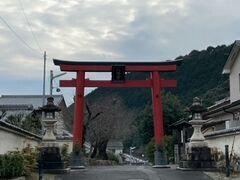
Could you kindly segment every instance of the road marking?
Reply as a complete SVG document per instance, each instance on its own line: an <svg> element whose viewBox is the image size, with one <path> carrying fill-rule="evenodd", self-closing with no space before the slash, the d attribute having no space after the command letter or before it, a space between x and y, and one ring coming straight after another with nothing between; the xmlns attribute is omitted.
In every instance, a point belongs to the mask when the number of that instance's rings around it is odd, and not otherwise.
<svg viewBox="0 0 240 180"><path fill-rule="evenodd" d="M145 179L141 179L137 178L139 179L133 178L135 179L133 179L132 178L127 180L131 180L143 180Z"/></svg>

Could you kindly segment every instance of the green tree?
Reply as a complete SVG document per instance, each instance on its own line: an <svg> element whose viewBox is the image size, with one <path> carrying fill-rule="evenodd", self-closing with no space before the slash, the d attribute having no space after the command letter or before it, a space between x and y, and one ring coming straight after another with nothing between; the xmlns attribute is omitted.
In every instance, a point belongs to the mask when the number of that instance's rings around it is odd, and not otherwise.
<svg viewBox="0 0 240 180"><path fill-rule="evenodd" d="M184 107L181 103L178 97L170 93L165 93L163 99L163 114L164 126L165 134L167 135L172 135L171 128L168 126L187 115ZM139 144L137 144L138 147L142 145L144 146L149 143L152 138L154 137L153 114L152 107L151 105L147 105L145 109L143 111L136 119L133 124L136 130L137 131L133 132L137 134L132 137L137 137L137 135L140 139L140 141L136 139L132 140L134 142L139 142Z"/></svg>
<svg viewBox="0 0 240 180"><path fill-rule="evenodd" d="M154 134L153 119L152 108L149 104L144 110L140 116L139 115L134 123L137 128L137 137L138 135L141 141L141 145L146 145L152 138Z"/></svg>
<svg viewBox="0 0 240 180"><path fill-rule="evenodd" d="M25 118L24 118L22 122L21 127L22 128L26 130L36 134L40 134L41 132L42 124L41 126L41 121L39 116L36 116L32 114L27 115Z"/></svg>
<svg viewBox="0 0 240 180"><path fill-rule="evenodd" d="M172 94L168 92L168 93L165 94L163 98L163 112L164 126L165 134L167 135L171 135L172 133L172 131L170 127L168 126L175 122L184 117L187 115L184 107L181 102L177 96Z"/></svg>
<svg viewBox="0 0 240 180"><path fill-rule="evenodd" d="M20 113L19 114L11 115L6 118L6 122L7 122L13 125L21 128L30 132L37 134L41 134L41 129L42 127L40 117L32 113L24 117L24 114Z"/></svg>
<svg viewBox="0 0 240 180"><path fill-rule="evenodd" d="M21 127L22 121L22 120L24 116L22 113L18 113L20 114L10 115L8 116L6 120L6 122L7 122L15 126Z"/></svg>

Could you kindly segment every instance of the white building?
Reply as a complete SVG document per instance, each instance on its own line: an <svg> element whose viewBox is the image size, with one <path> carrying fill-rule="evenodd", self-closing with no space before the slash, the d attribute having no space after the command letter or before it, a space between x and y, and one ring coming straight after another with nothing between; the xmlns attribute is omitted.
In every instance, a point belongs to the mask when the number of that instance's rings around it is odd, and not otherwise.
<svg viewBox="0 0 240 180"><path fill-rule="evenodd" d="M37 110L42 106L42 95L2 95L0 98L0 154L3 154L9 151L21 150L27 146L30 145L35 148L42 140L42 136L32 133L13 125L8 123L5 121L8 116L22 114L23 118L29 114L33 113ZM58 143L61 147L64 143L69 145L69 153L72 149L72 134L66 130L64 121L68 121L71 115L68 111L63 95L53 95L54 100L54 104L60 107L61 111L56 114L56 119L58 120L55 127L55 131ZM2 116L3 111L5 115ZM44 97L47 99L49 96Z"/></svg>
<svg viewBox="0 0 240 180"><path fill-rule="evenodd" d="M124 153L123 152L123 143L121 141L115 140L110 140L107 145L107 151L110 151L117 155Z"/></svg>
<svg viewBox="0 0 240 180"><path fill-rule="evenodd" d="M214 105L208 108L208 111L204 115L204 117L207 121L202 129L207 142L210 147L218 149L220 151L224 152L225 145L229 145L230 152L240 155L240 145L239 147L240 141L240 52L240 41L235 41L228 58L226 62L223 70L223 74L229 74L230 90L230 97L226 97L225 99L219 101Z"/></svg>
<svg viewBox="0 0 240 180"><path fill-rule="evenodd" d="M4 118L6 118L11 115L23 114L25 116L39 109L39 107L42 107L43 96L41 95L2 95L0 98L0 111L3 112L3 111L7 114L0 120L4 120ZM58 138L59 137L65 136L66 130L65 124L64 121L68 121L71 115L67 108L63 95L53 95L54 100L54 104L60 107L61 111L56 114L56 118L58 119L57 123L55 125L55 132ZM49 96L45 96L45 103L46 101Z"/></svg>

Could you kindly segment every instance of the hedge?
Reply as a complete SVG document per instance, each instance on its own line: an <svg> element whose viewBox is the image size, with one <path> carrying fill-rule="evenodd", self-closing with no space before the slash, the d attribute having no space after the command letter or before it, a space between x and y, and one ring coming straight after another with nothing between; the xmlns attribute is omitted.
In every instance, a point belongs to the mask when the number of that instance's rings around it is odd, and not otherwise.
<svg viewBox="0 0 240 180"><path fill-rule="evenodd" d="M20 152L16 151L17 152L10 152L6 154L2 155L0 155L0 178L10 178L15 177L22 176L24 172L24 160L23 156Z"/></svg>

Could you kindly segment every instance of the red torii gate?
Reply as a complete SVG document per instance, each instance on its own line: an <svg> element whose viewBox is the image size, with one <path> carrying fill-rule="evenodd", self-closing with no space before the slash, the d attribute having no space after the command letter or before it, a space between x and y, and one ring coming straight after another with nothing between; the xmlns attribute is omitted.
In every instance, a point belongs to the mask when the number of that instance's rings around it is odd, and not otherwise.
<svg viewBox="0 0 240 180"><path fill-rule="evenodd" d="M83 136L84 106L85 108L84 99L84 87L97 87L120 88L152 88L152 92L153 106L155 143L159 146L164 135L163 118L162 96L161 91L162 88L173 88L177 86L177 80L169 80L161 79L160 72L175 72L177 67L182 61L175 61L153 62L95 62L87 61L89 62L66 61L61 60L53 59L55 65L60 66L61 71L76 72L76 79L68 80L60 80L60 87L76 87L75 108L75 114L73 136L73 143L80 143L81 147L83 147ZM151 72L151 79L145 80L127 80L119 83L111 81L105 81L93 80L85 79L85 72L112 72L113 67L120 66L124 67L126 72Z"/></svg>

